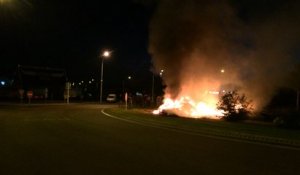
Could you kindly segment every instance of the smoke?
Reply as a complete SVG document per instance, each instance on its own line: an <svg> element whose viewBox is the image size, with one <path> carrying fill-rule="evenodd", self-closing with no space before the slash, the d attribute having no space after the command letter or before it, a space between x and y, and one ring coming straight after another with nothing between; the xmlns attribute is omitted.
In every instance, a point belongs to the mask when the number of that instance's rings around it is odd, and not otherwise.
<svg viewBox="0 0 300 175"><path fill-rule="evenodd" d="M252 99L257 110L261 109L270 99L278 87L284 84L285 77L293 65L293 57L291 53L299 42L300 36L300 29L298 21L300 21L300 16L297 10L299 3L292 4L293 1L288 1L275 10L271 10L256 14L249 12L248 16L240 13L245 11L241 10L244 4L241 1L238 5L226 0L213 1L211 0L162 0L157 4L157 8L150 25L150 39L149 51L152 56L154 68L158 73L161 69L165 69L163 79L166 86L165 93L175 98L181 95L188 95L202 100L203 92L234 88L238 88L241 92L245 93L248 98ZM220 72L223 68L224 73Z"/></svg>

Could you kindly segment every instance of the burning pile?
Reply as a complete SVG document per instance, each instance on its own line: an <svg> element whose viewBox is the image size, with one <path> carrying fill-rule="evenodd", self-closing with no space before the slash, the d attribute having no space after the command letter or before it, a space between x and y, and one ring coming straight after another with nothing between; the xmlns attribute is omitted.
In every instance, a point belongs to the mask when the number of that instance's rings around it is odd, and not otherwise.
<svg viewBox="0 0 300 175"><path fill-rule="evenodd" d="M178 99L172 100L169 95L166 95L162 105L156 110L153 111L153 114L158 115L164 112L175 114L179 116L185 117L198 118L202 118L219 119L222 115L223 117L223 111L216 108L217 101L217 97L206 98L206 102L204 101L197 101L188 96L182 96Z"/></svg>

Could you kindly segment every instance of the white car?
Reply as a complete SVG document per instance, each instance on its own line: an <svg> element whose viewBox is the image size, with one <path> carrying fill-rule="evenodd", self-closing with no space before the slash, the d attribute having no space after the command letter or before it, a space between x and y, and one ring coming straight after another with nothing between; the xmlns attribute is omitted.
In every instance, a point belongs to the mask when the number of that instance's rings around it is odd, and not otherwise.
<svg viewBox="0 0 300 175"><path fill-rule="evenodd" d="M117 98L116 94L108 94L107 98L106 99L107 102L116 102Z"/></svg>

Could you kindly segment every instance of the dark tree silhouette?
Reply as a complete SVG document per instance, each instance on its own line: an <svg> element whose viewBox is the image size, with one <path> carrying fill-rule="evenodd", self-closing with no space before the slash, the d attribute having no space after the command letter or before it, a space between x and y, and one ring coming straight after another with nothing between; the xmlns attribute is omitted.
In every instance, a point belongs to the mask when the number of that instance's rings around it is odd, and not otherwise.
<svg viewBox="0 0 300 175"><path fill-rule="evenodd" d="M234 91L228 92L222 96L220 100L217 105L217 108L224 111L224 119L230 121L235 121L244 120L248 118L251 113L252 109L251 101L248 100L244 94L240 95L236 90Z"/></svg>

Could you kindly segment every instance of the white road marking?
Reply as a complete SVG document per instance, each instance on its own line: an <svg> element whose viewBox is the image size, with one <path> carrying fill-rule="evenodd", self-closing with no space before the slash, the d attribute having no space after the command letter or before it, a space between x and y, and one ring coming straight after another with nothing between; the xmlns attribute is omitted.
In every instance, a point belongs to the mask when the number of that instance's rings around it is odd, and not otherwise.
<svg viewBox="0 0 300 175"><path fill-rule="evenodd" d="M246 143L254 144L259 145L272 147L284 149L296 150L300 150L300 145L277 145L274 143L262 142L258 140L245 140L241 138L239 139L238 137L234 138L231 138L224 136L209 135L208 133L204 133L188 131L178 128L174 128L158 124L148 124L144 122L140 122L132 120L122 118L109 114L103 110L102 108L101 113L108 117L119 120L147 127L157 128L166 130L174 132L186 134L199 136L211 138L216 139L231 141Z"/></svg>

